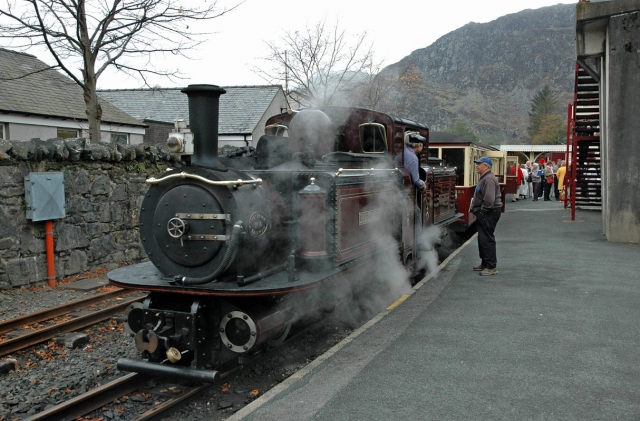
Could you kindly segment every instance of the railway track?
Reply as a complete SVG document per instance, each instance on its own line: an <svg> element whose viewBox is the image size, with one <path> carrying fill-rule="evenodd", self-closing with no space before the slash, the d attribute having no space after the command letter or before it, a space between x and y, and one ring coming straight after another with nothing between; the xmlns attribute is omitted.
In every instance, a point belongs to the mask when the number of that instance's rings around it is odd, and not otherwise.
<svg viewBox="0 0 640 421"><path fill-rule="evenodd" d="M159 379L145 374L130 373L102 385L85 393L30 417L24 419L23 421L71 421L100 409L116 400L137 390L143 389L148 382ZM202 384L191 386L180 386L180 390L152 408L127 420L134 421L147 421L159 419L169 411L178 405L184 404L208 389L220 385L222 381L241 369L248 367L274 352L278 352L284 347L323 322L322 320L303 328L285 340L281 346L267 350L259 350L251 358L243 358L241 363L220 374L218 380L211 384ZM175 389L174 383L168 383L167 389Z"/></svg>
<svg viewBox="0 0 640 421"><path fill-rule="evenodd" d="M65 321L10 339L0 342L0 357L51 339L58 334L70 332L87 327L105 320L122 311L131 304L141 299L139 297L129 299L95 312ZM83 308L130 294L135 291L123 290L118 290L75 301L64 305L47 309L40 312L5 321L0 323L0 334L4 334L21 327L50 320Z"/></svg>

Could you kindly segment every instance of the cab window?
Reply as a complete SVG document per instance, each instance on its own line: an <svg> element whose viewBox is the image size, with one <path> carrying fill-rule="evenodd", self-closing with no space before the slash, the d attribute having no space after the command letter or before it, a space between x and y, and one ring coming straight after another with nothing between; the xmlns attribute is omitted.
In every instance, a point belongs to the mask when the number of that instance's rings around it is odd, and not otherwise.
<svg viewBox="0 0 640 421"><path fill-rule="evenodd" d="M367 153L383 153L388 150L385 126L378 123L366 123L359 126L359 134L362 152Z"/></svg>
<svg viewBox="0 0 640 421"><path fill-rule="evenodd" d="M265 135L284 137L288 137L288 127L284 125L276 124L272 124L274 125L269 125L265 127Z"/></svg>

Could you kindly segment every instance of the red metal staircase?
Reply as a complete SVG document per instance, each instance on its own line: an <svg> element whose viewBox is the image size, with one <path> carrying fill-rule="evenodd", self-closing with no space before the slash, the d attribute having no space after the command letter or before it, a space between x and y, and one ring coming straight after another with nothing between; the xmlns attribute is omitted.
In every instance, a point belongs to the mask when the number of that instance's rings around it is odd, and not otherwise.
<svg viewBox="0 0 640 421"><path fill-rule="evenodd" d="M575 78L574 103L569 106L569 125L567 143L567 179L569 186L565 206L570 205L574 213L576 207L587 208L601 208L602 204L601 183L600 125L600 107L599 82L576 63Z"/></svg>

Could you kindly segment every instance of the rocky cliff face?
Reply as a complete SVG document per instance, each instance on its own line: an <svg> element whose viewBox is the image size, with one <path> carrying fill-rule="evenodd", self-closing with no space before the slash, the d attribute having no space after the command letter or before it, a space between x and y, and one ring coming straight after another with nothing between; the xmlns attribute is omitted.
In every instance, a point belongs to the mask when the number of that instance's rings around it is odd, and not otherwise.
<svg viewBox="0 0 640 421"><path fill-rule="evenodd" d="M559 5L511 14L485 24L470 23L444 36L428 47L415 51L399 62L385 68L381 74L391 78L401 77L405 81L395 85L390 100L381 105L389 112L396 112L427 123L433 131L445 130L454 120L463 120L482 141L488 143L522 143L527 141L526 131L531 99L539 89L548 84L556 94L559 105L558 113L562 114L568 102L572 100L575 60L575 4Z"/></svg>

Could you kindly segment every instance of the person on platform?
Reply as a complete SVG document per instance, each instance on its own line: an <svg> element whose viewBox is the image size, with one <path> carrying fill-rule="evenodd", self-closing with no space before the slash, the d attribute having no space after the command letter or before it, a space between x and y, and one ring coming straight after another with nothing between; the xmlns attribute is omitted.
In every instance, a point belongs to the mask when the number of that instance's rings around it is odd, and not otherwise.
<svg viewBox="0 0 640 421"><path fill-rule="evenodd" d="M519 186L519 194L521 199L527 199L528 196L529 198L530 190L528 180L529 171L528 170L525 165L526 164L521 164L519 170L521 173L522 182Z"/></svg>
<svg viewBox="0 0 640 421"><path fill-rule="evenodd" d="M522 172L518 166L518 165L514 163L510 168L510 175L512 175L516 176L516 191L513 195L512 202L514 202L518 201L521 196L521 188L520 188L523 182L523 177Z"/></svg>
<svg viewBox="0 0 640 421"><path fill-rule="evenodd" d="M553 187L555 175L553 170L553 166L552 162L548 162L543 168L543 179L542 181L544 193L544 201L550 201L550 194Z"/></svg>
<svg viewBox="0 0 640 421"><path fill-rule="evenodd" d="M529 197L534 198L534 192L532 180L530 176L531 176L533 169L531 162L532 161L526 161L525 166L528 176L527 174L528 193Z"/></svg>
<svg viewBox="0 0 640 421"><path fill-rule="evenodd" d="M530 173L532 181L533 187L533 201L538 201L538 199L542 194L542 173L539 167L538 163L533 163L531 173Z"/></svg>
<svg viewBox="0 0 640 421"><path fill-rule="evenodd" d="M561 161L559 158L554 165L553 168L554 175L554 179L553 192L555 200L559 200L559 195L560 197L559 190L559 186L558 188L559 181L557 176L557 172L561 165Z"/></svg>
<svg viewBox="0 0 640 421"><path fill-rule="evenodd" d="M563 200L566 195L565 189L566 165L565 161L561 161L558 169L556 173L556 177L558 185L558 189L559 193L556 197L556 200L560 201Z"/></svg>
<svg viewBox="0 0 640 421"><path fill-rule="evenodd" d="M481 276L489 276L498 274L497 263L495 229L501 215L502 203L499 182L491 170L493 164L490 158L486 157L482 157L474 161L478 173L480 177L473 196L470 210L476 217L476 223L478 235L478 242L479 254L481 261L480 265L474 267L473 271L479 271Z"/></svg>

